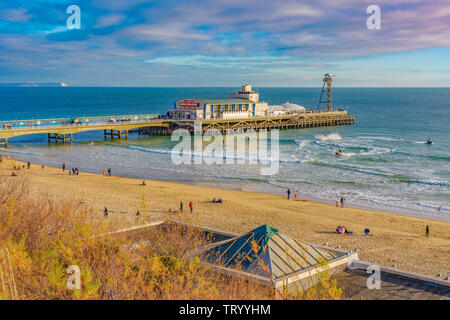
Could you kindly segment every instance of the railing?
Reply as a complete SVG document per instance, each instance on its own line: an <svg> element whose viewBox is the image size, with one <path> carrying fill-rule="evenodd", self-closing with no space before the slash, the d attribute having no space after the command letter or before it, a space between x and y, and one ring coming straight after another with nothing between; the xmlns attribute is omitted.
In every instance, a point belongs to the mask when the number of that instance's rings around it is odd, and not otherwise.
<svg viewBox="0 0 450 320"><path fill-rule="evenodd" d="M112 125L146 123L160 121L159 115L151 114L146 115L130 115L90 117L78 117L68 118L48 119L26 120L22 120L0 121L0 130L25 130L48 129L69 128L88 127Z"/></svg>

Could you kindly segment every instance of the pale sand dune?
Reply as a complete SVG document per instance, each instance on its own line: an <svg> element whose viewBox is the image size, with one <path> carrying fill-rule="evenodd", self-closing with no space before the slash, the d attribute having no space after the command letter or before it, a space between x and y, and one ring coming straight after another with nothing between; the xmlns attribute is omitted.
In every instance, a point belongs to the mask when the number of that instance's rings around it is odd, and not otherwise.
<svg viewBox="0 0 450 320"><path fill-rule="evenodd" d="M15 172L29 177L29 182L33 193L38 194L44 192L67 199L79 199L92 208L92 216L103 219L103 210L106 205L110 211L110 222L121 226L147 222L169 217L167 213L169 209L179 209L179 202L183 202L185 213L177 216L190 216L188 207L189 201L193 200L195 224L237 233L242 233L263 224L269 224L292 236L305 241L321 244L326 242L333 247L339 244L342 249L358 249L360 259L387 266L395 264L401 269L432 275L442 273L445 277L450 275L450 223L379 212L349 208L339 208L325 204L301 200L289 200L277 195L195 186L163 181L146 181L147 186L141 186L142 180L117 177L109 177L81 172L79 176L69 176L67 171L64 175L60 169L32 165L31 170L23 169ZM353 236L334 234L337 225L344 225L358 234ZM0 164L1 174L11 173L13 160L5 160ZM224 199L224 204L208 203L213 197ZM431 238L425 238L425 227L428 223L431 230ZM374 236L363 236L363 229L369 227ZM141 209L141 218L136 222L135 212ZM147 208L144 213L142 208L144 198Z"/></svg>

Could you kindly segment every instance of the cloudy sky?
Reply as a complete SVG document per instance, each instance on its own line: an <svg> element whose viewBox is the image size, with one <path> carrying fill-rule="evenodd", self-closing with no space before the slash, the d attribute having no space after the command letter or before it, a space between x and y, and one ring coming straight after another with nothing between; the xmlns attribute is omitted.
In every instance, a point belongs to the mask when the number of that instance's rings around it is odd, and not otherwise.
<svg viewBox="0 0 450 320"><path fill-rule="evenodd" d="M0 83L65 82L72 86L235 86L247 81L256 86L318 86L323 72L336 73L336 86L404 87L409 86L450 86L450 0L444 0L331 0L181 0L5 0L0 0ZM369 30L366 25L368 5L377 4L381 9L381 29ZM65 22L69 16L66 12L68 5L78 5L81 10L81 29L68 30Z"/></svg>

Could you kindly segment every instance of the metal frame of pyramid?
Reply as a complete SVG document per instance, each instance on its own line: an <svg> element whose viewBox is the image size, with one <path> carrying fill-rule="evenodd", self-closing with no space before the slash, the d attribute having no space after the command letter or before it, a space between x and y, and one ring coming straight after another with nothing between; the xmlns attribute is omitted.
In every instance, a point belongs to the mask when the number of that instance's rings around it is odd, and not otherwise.
<svg viewBox="0 0 450 320"><path fill-rule="evenodd" d="M329 269L340 267L344 268L348 266L348 262L358 258L356 253L339 250L298 241L281 233L276 229L268 225L263 225L242 235L206 246L199 252L203 262L218 269L226 274L243 277L249 280L253 280L274 288L294 283L303 279L307 280L325 269L324 261Z"/></svg>

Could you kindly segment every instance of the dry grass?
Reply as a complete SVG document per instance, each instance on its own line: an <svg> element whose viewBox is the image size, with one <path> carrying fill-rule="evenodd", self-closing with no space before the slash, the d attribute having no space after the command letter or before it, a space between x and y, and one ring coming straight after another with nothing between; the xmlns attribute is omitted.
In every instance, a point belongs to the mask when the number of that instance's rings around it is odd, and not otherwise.
<svg viewBox="0 0 450 320"><path fill-rule="evenodd" d="M112 224L105 221L92 220L92 211L78 200L57 200L43 193L36 197L28 192L26 178L7 176L1 178L0 193L0 299L271 299L280 297L274 290L241 280L230 278L218 273L201 263L199 258L189 259L187 252L207 243L209 239L203 236L192 228L185 228L175 225L159 230L147 231L138 242L135 237L111 233ZM73 265L79 266L81 273L81 288L72 290L67 288L67 268ZM315 298L339 299L339 294L315 295ZM286 295L282 298L299 298L300 295ZM304 299L310 297L303 294Z"/></svg>

